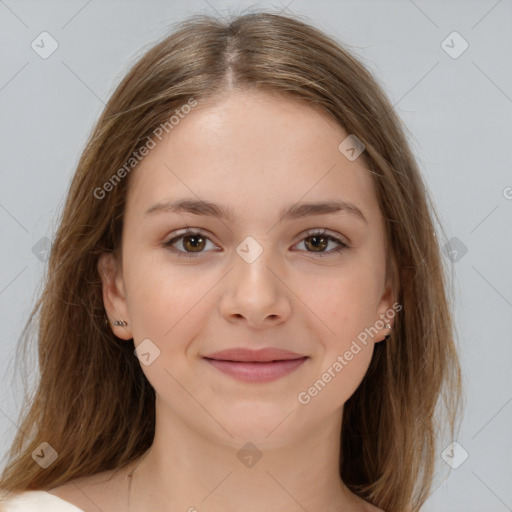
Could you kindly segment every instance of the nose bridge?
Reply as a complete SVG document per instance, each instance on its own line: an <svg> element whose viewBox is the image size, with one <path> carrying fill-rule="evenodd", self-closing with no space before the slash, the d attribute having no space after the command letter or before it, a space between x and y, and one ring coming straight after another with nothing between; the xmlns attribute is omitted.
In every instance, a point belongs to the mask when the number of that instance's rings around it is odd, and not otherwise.
<svg viewBox="0 0 512 512"><path fill-rule="evenodd" d="M283 286L278 277L280 264L276 267L278 259L272 252L271 243L268 239L259 241L249 236L236 247L236 252L233 257L233 268L228 279L222 303L223 314L230 317L243 316L254 326L263 321L268 317L273 318L279 317L283 319L289 312L290 306L285 295L286 286Z"/></svg>
<svg viewBox="0 0 512 512"><path fill-rule="evenodd" d="M258 292L265 291L269 292L274 288L273 283L275 277L269 268L276 261L272 254L272 249L268 238L265 240L261 239L257 240L252 236L248 236L236 247L236 255L234 259L236 279L244 285L263 288Z"/></svg>

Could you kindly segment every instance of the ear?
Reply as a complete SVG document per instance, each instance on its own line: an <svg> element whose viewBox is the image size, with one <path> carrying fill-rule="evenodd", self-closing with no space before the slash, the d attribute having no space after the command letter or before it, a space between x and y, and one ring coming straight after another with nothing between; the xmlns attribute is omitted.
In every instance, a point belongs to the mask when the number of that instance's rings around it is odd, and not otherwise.
<svg viewBox="0 0 512 512"><path fill-rule="evenodd" d="M384 340L392 331L396 314L402 309L400 305L396 303L395 299L398 295L395 276L397 276L396 265L393 259L388 269L386 281L378 306L375 326L378 330L374 338L374 342L379 342ZM386 324L389 324L390 328L386 328Z"/></svg>
<svg viewBox="0 0 512 512"><path fill-rule="evenodd" d="M125 340L129 340L133 337L132 332L132 324L129 316L125 292L125 287L122 272L122 266L113 253L102 253L98 261L98 269L102 282L102 287L104 306L112 329L115 335L120 338ZM114 322L123 320L127 322L127 326L113 326Z"/></svg>

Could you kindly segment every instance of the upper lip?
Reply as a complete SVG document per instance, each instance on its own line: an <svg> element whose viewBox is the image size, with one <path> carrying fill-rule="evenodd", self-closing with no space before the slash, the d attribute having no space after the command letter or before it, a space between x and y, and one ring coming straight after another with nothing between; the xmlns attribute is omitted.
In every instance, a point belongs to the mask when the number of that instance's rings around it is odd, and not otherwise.
<svg viewBox="0 0 512 512"><path fill-rule="evenodd" d="M250 362L263 362L298 359L306 357L306 356L286 350L274 348L264 348L257 350L255 350L239 347L240 348L228 349L205 355L203 357L211 359L231 361Z"/></svg>

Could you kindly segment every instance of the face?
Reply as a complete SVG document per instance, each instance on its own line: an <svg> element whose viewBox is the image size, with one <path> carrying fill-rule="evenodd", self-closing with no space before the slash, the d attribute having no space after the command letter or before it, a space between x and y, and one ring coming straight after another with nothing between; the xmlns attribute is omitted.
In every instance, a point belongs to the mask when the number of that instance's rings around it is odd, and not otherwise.
<svg viewBox="0 0 512 512"><path fill-rule="evenodd" d="M361 156L351 161L337 148L348 135L330 116L298 101L257 92L236 92L210 103L199 104L152 149L131 176L125 213L120 261L106 254L100 260L105 306L111 320L126 320L127 327L113 327L117 337L131 339L143 355L140 365L157 394L157 415L172 417L192 429L224 443L238 446L249 439L259 446L277 446L312 431L328 419L341 418L342 406L357 388L367 371L375 345L390 332L384 325L392 308L391 283L386 278L386 248L385 227L370 175ZM203 357L226 349L254 349L271 348L294 352L294 360L272 362L225 362L232 355L211 360ZM303 208L305 204L337 202L352 205L344 209ZM203 210L190 207L183 209L161 206L185 200L202 204ZM226 216L217 216L215 208L203 208L209 202L226 212Z"/></svg>

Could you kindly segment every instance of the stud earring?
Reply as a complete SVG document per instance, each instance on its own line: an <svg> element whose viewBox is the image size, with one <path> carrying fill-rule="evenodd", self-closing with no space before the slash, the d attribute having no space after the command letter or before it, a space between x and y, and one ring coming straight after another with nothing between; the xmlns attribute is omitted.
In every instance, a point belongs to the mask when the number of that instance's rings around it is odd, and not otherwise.
<svg viewBox="0 0 512 512"><path fill-rule="evenodd" d="M123 326L123 327L127 326L127 322L123 320L119 321L120 320L115 320L113 326ZM112 327L108 318L109 317L105 317L105 323L110 326Z"/></svg>
<svg viewBox="0 0 512 512"><path fill-rule="evenodd" d="M390 329L391 331L391 326L388 321L387 323L386 321L385 327L386 329ZM391 333L387 334L384 338L383 341L385 341L389 339L391 335Z"/></svg>

